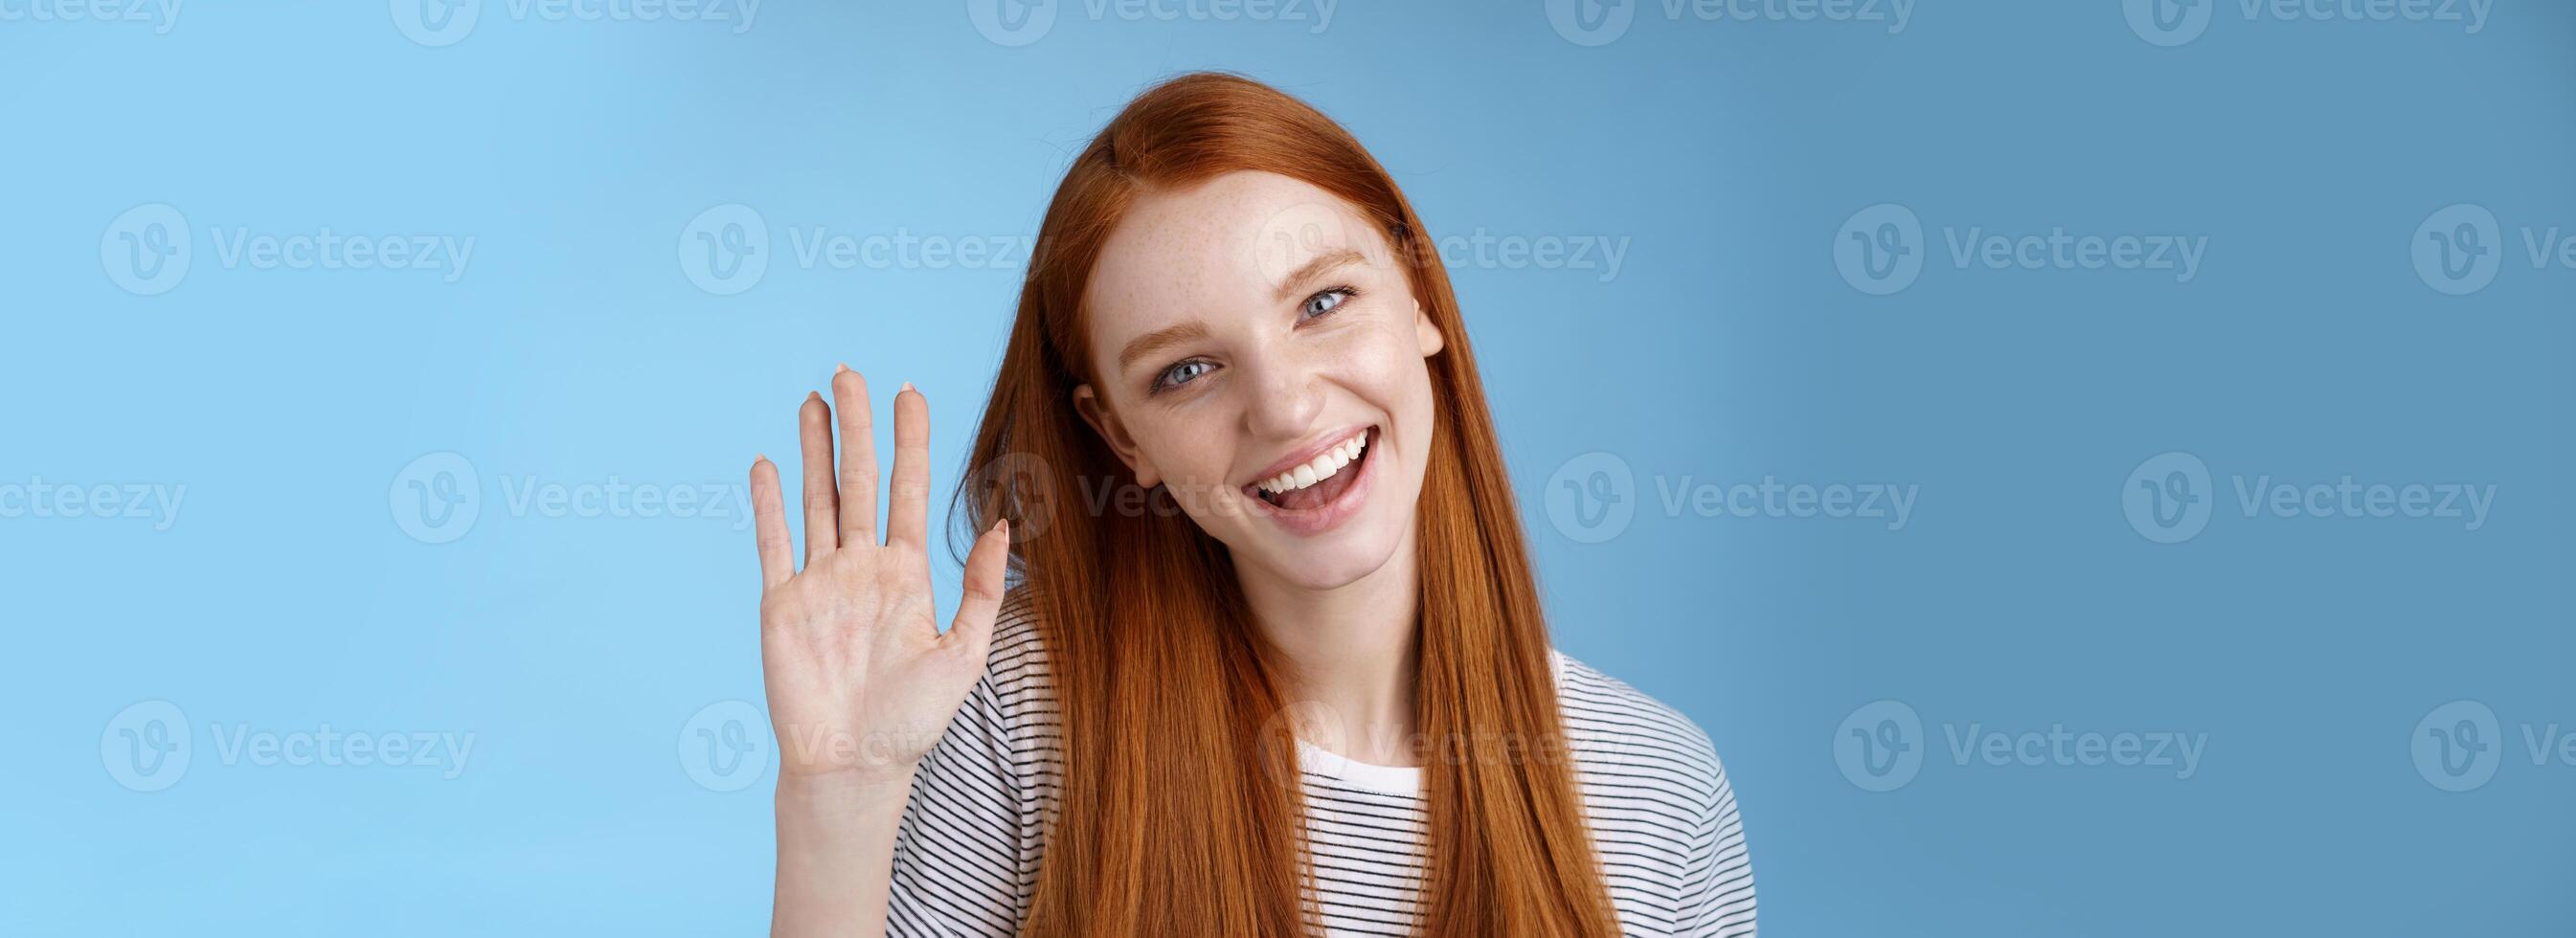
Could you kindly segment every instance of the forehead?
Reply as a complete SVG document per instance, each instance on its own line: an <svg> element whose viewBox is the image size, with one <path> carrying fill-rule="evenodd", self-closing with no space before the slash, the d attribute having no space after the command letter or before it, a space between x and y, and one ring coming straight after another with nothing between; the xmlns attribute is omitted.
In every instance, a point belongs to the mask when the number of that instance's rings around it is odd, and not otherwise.
<svg viewBox="0 0 2576 938"><path fill-rule="evenodd" d="M1227 317L1256 315L1272 306L1285 278L1316 255L1354 249L1378 264L1387 256L1386 243L1362 214L1338 197L1312 184L1276 173L1239 170L1187 188L1142 190L1104 243L1085 292L1096 349L1114 349L1131 336L1195 318L1214 324Z"/></svg>

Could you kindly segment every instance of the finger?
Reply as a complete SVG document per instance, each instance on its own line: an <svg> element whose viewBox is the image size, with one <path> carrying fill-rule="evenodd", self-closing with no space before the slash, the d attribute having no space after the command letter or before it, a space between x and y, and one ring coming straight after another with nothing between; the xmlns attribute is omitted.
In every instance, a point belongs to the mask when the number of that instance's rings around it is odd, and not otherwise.
<svg viewBox="0 0 2576 938"><path fill-rule="evenodd" d="M963 595L949 631L940 639L959 654L975 662L982 662L986 656L992 631L1003 601L1010 540L1007 520L1002 520L978 539L971 550L965 565Z"/></svg>
<svg viewBox="0 0 2576 938"><path fill-rule="evenodd" d="M807 563L809 567L838 547L838 509L832 473L832 445L829 409L818 393L813 393L800 408L800 434L804 482L803 501Z"/></svg>
<svg viewBox="0 0 2576 938"><path fill-rule="evenodd" d="M874 454L871 405L864 377L843 364L832 380L834 405L837 409L841 453L839 471L840 524L841 543L852 546L876 544L876 496L879 483L877 462Z"/></svg>
<svg viewBox="0 0 2576 938"><path fill-rule="evenodd" d="M750 473L750 490L756 522L755 533L764 590L776 587L786 582L794 573L792 545L785 520L780 482L774 463L761 456L755 461Z"/></svg>
<svg viewBox="0 0 2576 938"><path fill-rule="evenodd" d="M895 455L889 492L888 544L899 542L918 549L926 543L926 518L929 489L928 468L929 421L925 397L907 381L898 393L894 406Z"/></svg>

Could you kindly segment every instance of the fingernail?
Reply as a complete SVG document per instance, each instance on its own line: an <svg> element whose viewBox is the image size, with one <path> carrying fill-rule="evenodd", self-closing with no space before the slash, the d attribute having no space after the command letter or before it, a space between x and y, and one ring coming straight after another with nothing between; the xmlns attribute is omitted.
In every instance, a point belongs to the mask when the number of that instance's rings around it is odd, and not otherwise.
<svg viewBox="0 0 2576 938"><path fill-rule="evenodd" d="M836 374L842 372L847 372L851 370L846 363L842 363L837 366Z"/></svg>
<svg viewBox="0 0 2576 938"><path fill-rule="evenodd" d="M915 390L913 384L907 380L902 385L898 393L905 391Z"/></svg>
<svg viewBox="0 0 2576 938"><path fill-rule="evenodd" d="M822 398L818 391L809 392L809 401L820 401Z"/></svg>
<svg viewBox="0 0 2576 938"><path fill-rule="evenodd" d="M765 454L756 454L755 466L768 461Z"/></svg>

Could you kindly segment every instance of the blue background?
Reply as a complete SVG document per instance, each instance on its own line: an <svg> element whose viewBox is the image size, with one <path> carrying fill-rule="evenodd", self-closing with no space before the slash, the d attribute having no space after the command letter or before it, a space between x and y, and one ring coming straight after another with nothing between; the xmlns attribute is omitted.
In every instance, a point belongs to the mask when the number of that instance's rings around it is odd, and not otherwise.
<svg viewBox="0 0 2576 938"><path fill-rule="evenodd" d="M10 652L0 656L0 700L17 716L0 781L0 932L15 934L751 934L766 928L773 833L765 777L698 784L684 746L702 707L760 699L754 553L740 519L512 509L515 486L738 486L755 451L794 467L793 405L840 361L930 396L943 501L999 353L1020 265L798 265L791 234L1027 237L1071 152L1136 90L1174 71L1225 67L1276 83L1342 119L1396 174L1437 236L1626 240L1619 271L1452 261L1564 649L1686 711L1713 736L1740 797L1766 922L1777 935L2576 934L2576 765L2527 757L2522 731L2576 731L2570 601L2576 270L2523 257L2522 228L2576 233L2576 7L2503 0L2475 35L2461 24L2250 19L2231 1L2188 43L2153 45L2114 1L1921 4L1906 23L1673 18L1651 1L1606 45L1571 42L1538 2L1339 3L1329 24L1201 17L1173 1L1134 20L1064 0L1042 34L988 39L962 4L762 3L750 25L552 18L489 0L460 42L410 40L384 4L187 4L171 24L0 20L0 103L11 138L1 196L0 485L185 485L169 518L0 516ZM2199 272L1958 266L1944 237L1981 232L2207 236ZM2334 482L2495 485L2488 520L2245 515L2233 481ZM227 266L216 238L322 231L474 237L463 273ZM1909 521L1667 512L1658 486L1762 479L1919 487ZM464 768L225 764L216 733L317 731L476 734ZM2069 732L2206 734L2197 769L1956 760L1951 734ZM2408 259L2419 222L2464 201L2500 219L2502 269L2468 296L2438 293ZM757 211L770 239L767 271L735 296L701 290L677 260L691 219L730 202ZM1886 297L1855 290L1833 259L1846 218L1891 201L1921 218L1920 277ZM2123 514L2133 468L2168 450L2203 459L2214 513L2197 537L2156 544ZM2422 718L2466 698L2500 718L2492 780L2445 792L2409 756ZM1882 698L1919 713L1919 776L1880 793L1836 759L1846 716ZM1550 474L1589 451L1629 468L1633 520L1586 544L1543 507ZM111 221L151 202L185 214L192 267L158 296L121 290ZM163 791L120 785L117 715L156 699L182 709L192 761ZM440 451L463 457L476 520L421 540L404 527L405 466Z"/></svg>

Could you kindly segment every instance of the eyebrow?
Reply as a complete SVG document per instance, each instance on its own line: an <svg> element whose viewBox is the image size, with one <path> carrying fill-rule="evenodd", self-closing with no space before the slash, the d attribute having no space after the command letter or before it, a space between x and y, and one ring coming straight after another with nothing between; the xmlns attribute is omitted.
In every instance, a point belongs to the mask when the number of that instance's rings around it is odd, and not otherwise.
<svg viewBox="0 0 2576 938"><path fill-rule="evenodd" d="M1275 298L1283 301L1290 298L1297 289L1323 272L1352 263L1362 262L1366 259L1359 251L1348 248L1341 248L1316 256L1281 281L1277 289Z"/></svg>
<svg viewBox="0 0 2576 938"><path fill-rule="evenodd" d="M1170 346L1205 338L1210 333L1204 322L1192 321L1149 332L1129 342L1121 351L1118 360L1119 369L1124 371L1138 360Z"/></svg>

